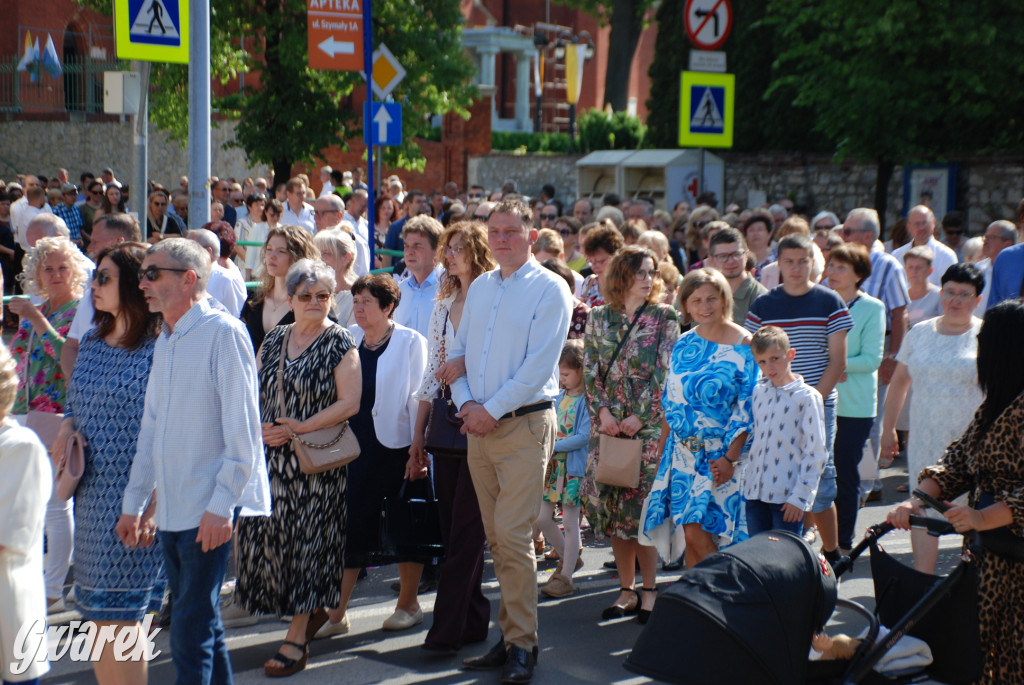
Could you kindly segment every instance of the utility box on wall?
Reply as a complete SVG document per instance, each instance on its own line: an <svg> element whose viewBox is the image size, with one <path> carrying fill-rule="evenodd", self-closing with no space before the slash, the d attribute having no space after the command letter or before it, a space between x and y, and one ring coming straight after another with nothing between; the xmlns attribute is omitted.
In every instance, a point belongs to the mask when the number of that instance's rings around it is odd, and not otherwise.
<svg viewBox="0 0 1024 685"><path fill-rule="evenodd" d="M646 196L653 198L657 207L670 211L678 201L688 201L693 205L698 194L699 150L669 149L665 150L615 151L600 151L592 153L577 162L577 196L599 199L606 193L614 192L624 199ZM724 160L705 151L704 186L701 191L715 191L720 207L724 205Z"/></svg>
<svg viewBox="0 0 1024 685"><path fill-rule="evenodd" d="M139 72L107 71L104 74L104 113L113 114L128 114L133 115L138 113L140 94L140 76Z"/></svg>

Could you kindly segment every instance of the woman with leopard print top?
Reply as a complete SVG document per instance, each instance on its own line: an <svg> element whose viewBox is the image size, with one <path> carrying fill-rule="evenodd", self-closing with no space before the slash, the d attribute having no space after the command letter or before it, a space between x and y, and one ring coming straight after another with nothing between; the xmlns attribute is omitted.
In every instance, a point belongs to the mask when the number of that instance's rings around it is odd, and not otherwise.
<svg viewBox="0 0 1024 685"><path fill-rule="evenodd" d="M1024 365L1005 362L1019 355L1020 340L1024 340L1024 301L1005 301L988 311L978 337L978 380L986 397L965 432L949 446L939 464L924 469L920 475L919 489L937 498L949 501L964 493L969 493L968 506L954 506L944 514L958 532L989 530L1005 526L1024 541L1024 404ZM979 559L978 619L985 664L980 684L1024 683L1024 617L1019 608L1024 601L1024 564L989 553ZM891 510L887 520L899 528L908 528L910 514L922 514L921 503L913 498Z"/></svg>

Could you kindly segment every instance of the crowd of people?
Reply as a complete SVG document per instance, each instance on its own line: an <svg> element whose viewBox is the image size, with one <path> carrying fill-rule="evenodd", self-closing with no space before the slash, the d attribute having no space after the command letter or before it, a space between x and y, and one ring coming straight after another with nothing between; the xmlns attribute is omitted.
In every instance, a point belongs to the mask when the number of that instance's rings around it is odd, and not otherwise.
<svg viewBox="0 0 1024 685"><path fill-rule="evenodd" d="M558 598L574 594L585 524L610 544L620 592L598 618L648 620L657 602L657 568L691 568L717 550L773 528L805 536L833 565L853 547L859 506L880 496L879 471L907 446L907 485L958 503L945 515L962 531L1000 527L1024 533L1023 477L1014 449L1024 375L995 362L1024 329L1024 252L1014 221L993 221L975 251L958 212L943 216L941 235L931 208L918 204L883 238L881 217L869 207L806 217L786 199L768 207L719 211L713 194L662 211L651 198L579 198L569 207L547 185L531 200L510 180L500 189L446 187L428 195L391 178L371 209L359 175L323 168L319 196L304 176L283 181L213 179L212 221L193 227L187 217L187 178L174 190L149 187L145 212L129 214L131 196L109 169L74 186L63 171L50 180L31 175L0 189L0 250L12 342L0 351L0 491L18 493L1 499L0 559L19 586L0 585L4 625L65 609L64 583L74 563L74 603L84 618L138 634L145 612L169 608L172 657L181 682L228 682L231 668L224 628L268 614L291 617L284 642L265 664L267 676L288 676L307 667L310 641L351 631L347 609L366 566L397 563L398 598L383 630L406 630L426 620L417 594L433 578L438 592L423 648L448 653L487 640L492 608L480 589L488 550L500 585L499 640L488 652L462 662L467 669L501 669L502 682L529 682L538 658L538 594ZM1004 682L1024 665L1013 644L1024 636L1010 601L1024 584L1011 562L987 557L982 563L985 682ZM436 497L446 555L394 554L382 549L381 506L414 492ZM117 661L109 644L94 667L99 683L146 682L146 663ZM85 444L85 470L70 500L49 485L78 438ZM311 470L308 450L328 450L348 433L358 441L360 456L344 465ZM4 681L31 681L47 671L44 661L17 677L11 670L14 635L3 629L0 642ZM936 539L913 532L914 566L929 574L936 564ZM911 497L889 515L902 528L921 505ZM233 597L218 599L231 554L237 575ZM536 571L541 554L559 563L538 589ZM307 440L327 428L337 435L327 446ZM371 259L380 246L403 256Z"/></svg>

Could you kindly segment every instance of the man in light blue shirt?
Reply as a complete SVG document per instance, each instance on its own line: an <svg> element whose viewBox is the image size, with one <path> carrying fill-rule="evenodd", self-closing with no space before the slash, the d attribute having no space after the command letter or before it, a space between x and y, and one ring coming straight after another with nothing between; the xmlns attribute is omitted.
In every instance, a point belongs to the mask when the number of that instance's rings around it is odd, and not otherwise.
<svg viewBox="0 0 1024 685"><path fill-rule="evenodd" d="M118 536L130 548L153 543L153 524L139 520L151 497L156 497L155 517L174 606L170 635L172 657L180 683L232 684L232 672L220 617L218 596L227 560L235 510L241 506L243 515L269 515L270 507L269 485L263 455L255 360L246 330L240 321L210 308L204 295L211 259L198 243L174 237L150 247L143 263L140 284L150 310L164 315L164 326L155 346L136 452L117 527Z"/></svg>
<svg viewBox="0 0 1024 685"><path fill-rule="evenodd" d="M413 329L428 338L429 323L435 303L435 298L442 271L437 258L437 246L444 229L440 222L427 215L419 215L409 219L404 226L401 235L403 242L404 258L408 277L400 282L401 299L393 317L396 323Z"/></svg>
<svg viewBox="0 0 1024 685"><path fill-rule="evenodd" d="M572 309L571 297L563 281L532 258L530 247L538 238L530 208L519 199L499 202L488 220L488 241L499 268L479 276L470 287L456 341L449 355L452 360L464 356L465 372L458 377L446 366L454 400L464 421L463 432L468 434L468 463L501 590L499 624L504 637L486 654L462 662L469 669L503 668L502 682L526 683L531 679L538 652L536 563L531 536L533 523L538 515L545 468L553 447L556 425L553 402L558 392L558 359L566 340Z"/></svg>

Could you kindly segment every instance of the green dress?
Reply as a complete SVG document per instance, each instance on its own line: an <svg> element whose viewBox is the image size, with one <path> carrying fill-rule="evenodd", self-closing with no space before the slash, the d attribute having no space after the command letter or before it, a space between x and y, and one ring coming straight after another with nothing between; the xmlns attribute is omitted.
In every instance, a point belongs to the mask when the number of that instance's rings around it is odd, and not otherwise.
<svg viewBox="0 0 1024 685"><path fill-rule="evenodd" d="M659 458L657 444L660 438L663 415L661 400L662 388L670 363L671 353L679 333L678 313L669 305L649 304L641 315L611 368L609 363L630 322L622 311L603 304L591 310L584 338L585 391L592 422L587 472L580 490L587 517L598 537L611 536L629 540L637 540L643 505L650 492L657 470ZM643 441L640 481L637 489L612 487L595 482L594 477L599 459L600 407L607 407L617 421L634 413L644 426L634 437Z"/></svg>

